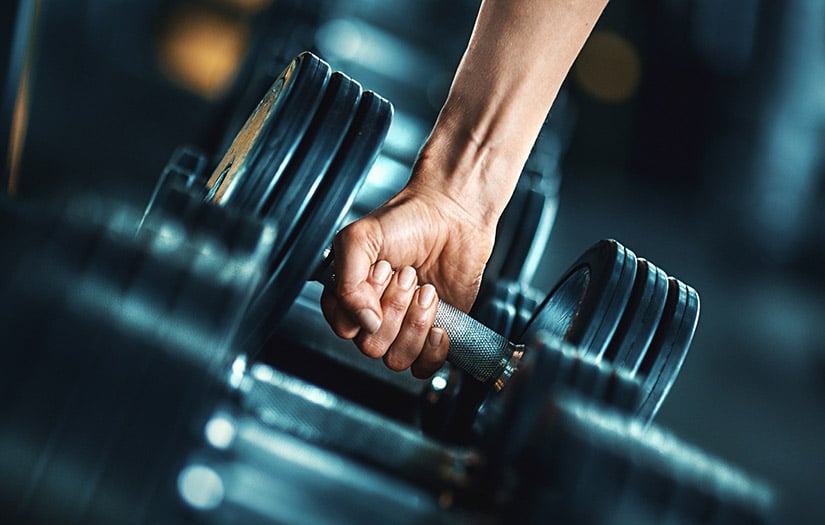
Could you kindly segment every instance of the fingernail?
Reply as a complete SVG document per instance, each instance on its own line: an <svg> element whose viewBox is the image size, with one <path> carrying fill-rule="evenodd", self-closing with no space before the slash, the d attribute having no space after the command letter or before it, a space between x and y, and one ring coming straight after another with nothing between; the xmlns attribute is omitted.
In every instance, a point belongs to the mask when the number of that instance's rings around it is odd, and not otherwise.
<svg viewBox="0 0 825 525"><path fill-rule="evenodd" d="M416 273L414 268L407 266L402 269L399 276L398 282L400 287L404 289L409 289L411 288L416 277Z"/></svg>
<svg viewBox="0 0 825 525"><path fill-rule="evenodd" d="M418 302L419 306L424 308L428 308L432 303L434 299L435 295L435 287L429 284L425 284L419 289Z"/></svg>
<svg viewBox="0 0 825 525"><path fill-rule="evenodd" d="M391 273L392 269L390 264L386 260L381 260L376 263L373 268L373 273L372 277L375 283L384 283L389 277Z"/></svg>
<svg viewBox="0 0 825 525"><path fill-rule="evenodd" d="M357 316L358 320L362 327L368 331L369 333L374 334L379 330L381 322L377 315L372 310L366 309L358 311Z"/></svg>
<svg viewBox="0 0 825 525"><path fill-rule="evenodd" d="M443 329L436 327L431 328L429 333L428 340L429 345L433 347L437 347L440 345L442 338L444 332Z"/></svg>

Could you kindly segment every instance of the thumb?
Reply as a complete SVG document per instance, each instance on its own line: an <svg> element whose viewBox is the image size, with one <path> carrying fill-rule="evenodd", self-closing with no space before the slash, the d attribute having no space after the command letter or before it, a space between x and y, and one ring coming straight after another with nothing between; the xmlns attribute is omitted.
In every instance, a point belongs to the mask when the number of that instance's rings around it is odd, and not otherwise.
<svg viewBox="0 0 825 525"><path fill-rule="evenodd" d="M372 266L377 261L380 243L375 241L378 237L375 229L362 219L341 231L334 239L333 246L335 256L334 261L336 276L336 293L340 308L357 322L363 329L372 334L377 333L382 321L382 313L379 294L368 280Z"/></svg>

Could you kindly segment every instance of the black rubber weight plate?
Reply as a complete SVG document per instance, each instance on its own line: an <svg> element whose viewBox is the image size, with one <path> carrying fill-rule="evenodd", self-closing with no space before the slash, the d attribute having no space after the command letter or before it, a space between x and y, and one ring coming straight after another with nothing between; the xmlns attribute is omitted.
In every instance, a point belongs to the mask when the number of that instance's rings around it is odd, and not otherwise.
<svg viewBox="0 0 825 525"><path fill-rule="evenodd" d="M642 403L638 413L641 420L648 423L652 420L671 388L681 368L694 335L698 320L700 304L698 295L694 289L678 280L670 277L668 298L659 327L637 373L644 376L643 388L646 398Z"/></svg>
<svg viewBox="0 0 825 525"><path fill-rule="evenodd" d="M515 298L515 316L511 330L507 332L508 338L518 338L532 318L543 300L543 298L537 290L525 284L521 284Z"/></svg>
<svg viewBox="0 0 825 525"><path fill-rule="evenodd" d="M614 240L602 240L587 250L569 270L541 305L520 338L520 342L531 343L539 332L545 331L571 343L593 357L602 356L623 314L633 288L637 265L635 255Z"/></svg>
<svg viewBox="0 0 825 525"><path fill-rule="evenodd" d="M307 212L311 202L346 135L357 111L362 92L360 85L345 75L337 72L332 75L326 94L313 120L292 160L276 185L269 191L260 210L260 216L271 219L276 223L281 241L280 255L276 255L276 265L280 265L280 261L292 248L295 229L304 221L303 214Z"/></svg>
<svg viewBox="0 0 825 525"><path fill-rule="evenodd" d="M227 204L246 211L255 210L268 189L278 181L297 148L316 112L326 91L331 73L329 65L310 53L303 53L292 61L276 80L248 119L206 184L207 198L216 203Z"/></svg>
<svg viewBox="0 0 825 525"><path fill-rule="evenodd" d="M500 278L521 281L525 279L526 267L533 248L538 242L545 243L540 237L549 235L545 209L549 205L552 198L543 192L530 188L525 193L516 225L512 230L506 233L510 243L500 272Z"/></svg>
<svg viewBox="0 0 825 525"><path fill-rule="evenodd" d="M488 300L488 314L490 318L484 321L489 322L488 326L498 333L506 336L511 333L516 313L516 303L518 295L518 283L502 280L498 280L492 286L492 291L491 296Z"/></svg>
<svg viewBox="0 0 825 525"><path fill-rule="evenodd" d="M223 251L236 257L255 257L260 253L271 254L272 246L267 250L262 244L273 238L269 230L273 227L251 216L208 203L203 203L201 199L190 191L172 186L159 193L159 200L154 201L157 207L153 209L154 215L141 228L150 229L157 228L157 223L167 228L171 217L178 219L188 238L198 243L207 243L211 251Z"/></svg>
<svg viewBox="0 0 825 525"><path fill-rule="evenodd" d="M330 244L365 180L371 166L377 157L389 129L393 111L391 105L387 100L372 92L365 92L361 98L356 114L346 134L342 133L343 141L299 225L292 236L287 239L283 252L267 287L277 288L278 298L271 308L271 319L277 323L292 303L302 287L322 261L323 252Z"/></svg>
<svg viewBox="0 0 825 525"><path fill-rule="evenodd" d="M657 330L668 295L668 277L663 271L641 257L637 262L637 272L632 293L620 323L604 357L608 361L628 372L635 374Z"/></svg>

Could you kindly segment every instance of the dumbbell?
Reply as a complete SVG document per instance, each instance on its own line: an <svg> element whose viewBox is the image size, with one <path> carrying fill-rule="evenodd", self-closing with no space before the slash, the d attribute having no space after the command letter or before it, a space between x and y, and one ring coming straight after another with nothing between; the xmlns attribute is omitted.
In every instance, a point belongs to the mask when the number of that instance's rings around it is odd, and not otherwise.
<svg viewBox="0 0 825 525"><path fill-rule="evenodd" d="M234 342L244 310L261 278L253 253L259 250L233 233L259 231L262 245L272 239L267 233L270 227L245 216L233 217L221 209L222 227L239 244L232 248L183 236L178 222L152 220L135 237L134 226L140 216L123 209L97 212L89 202L74 203L57 212L0 198L0 237L5 248L0 255L0 331L5 339L0 348L0 410L4 418L0 430L0 468L5 474L0 486L0 513L8 523L52 523L59 521L112 524L128 516L134 523L165 523L182 521L168 517L174 509L175 468L199 437L192 432L217 400L225 397L226 372L235 358Z"/></svg>
<svg viewBox="0 0 825 525"><path fill-rule="evenodd" d="M277 474L267 453L252 436L261 436L312 452L314 448L262 427L259 422L388 470L400 477L453 490L475 484L472 490L499 496L503 487L519 494L512 511L536 522L550 515L597 521L603 513L627 515L760 520L770 504L768 491L744 476L654 430L653 434L640 432L641 425L620 415L634 408L639 384L543 331L502 397L498 414L486 413L481 421L494 427L483 447L475 450L446 447L343 401L334 403L330 394L262 366L253 367L254 384L239 384L246 412L230 415L231 408L224 409L204 424L206 439L216 448L234 446L225 440L227 424L239 431L238 457L195 454L179 468L178 489L184 502L202 511L203 494L189 486L206 468L230 483L233 465L258 464L265 479ZM231 290L236 285L212 277L222 268L235 266L231 259L213 250L194 249L199 243L176 243L174 223L145 223L136 241L117 228L75 229L60 219L50 223L61 232L32 235L23 226L38 222L27 216L2 222L16 238L10 244L17 257L3 282L4 295L27 299L18 314L2 317L9 327L15 325L12 348L31 340L47 353L19 353L7 371L31 370L45 378L34 383L35 374L16 379L3 375L9 403L17 407L10 419L17 422L38 403L63 401L70 388L51 382L58 377L84 385L84 397L106 387L108 394L89 407L67 400L73 423L60 431L65 446L113 431L119 447L135 447L138 441L108 426L90 425L94 433L83 432L84 420L128 407L131 428L138 428L142 440L169 440L168 426L140 425L178 416L180 407L200 419L198 396L177 398L173 393L196 392L210 378L206 403L217 403L218 382L227 363L184 335L194 333L208 337L210 350L225 347L250 284L242 284L234 302L208 290ZM221 228L240 243L229 252L241 255L258 249L221 208L192 206L200 229ZM124 467L125 456L118 451L105 466L108 491L149 485L155 478L132 465ZM109 515L97 497L71 507L57 497L37 512L77 513L96 518ZM183 337L155 337L159 323L136 331L133 326L138 311L156 321L168 315ZM70 354L54 351L73 326L98 327L81 337L85 351ZM192 445L192 438L176 433L172 444L161 447L152 465L166 454L179 455ZM35 320L29 311L45 312L56 325L46 331L25 328ZM497 473L505 465L513 465L513 486L484 488L484 480L512 479ZM96 476L95 462L79 462L73 471L81 480ZM397 454L376 452L374 439L382 445L376 450L403 450L418 459L413 467ZM571 391L614 408L608 411L569 397ZM50 462L61 461L68 449L60 448L46 456ZM352 432L365 426L359 433L372 448L355 445ZM348 471L373 475L369 469L344 461ZM36 485L37 502L49 497L45 485ZM176 267L202 276L197 281L183 277ZM25 246L45 246L46 253L31 254ZM153 501L152 512L170 512L170 508ZM147 393L143 373L154 378ZM18 384L39 390L38 396L19 388ZM480 470L480 452L491 466ZM162 355L146 351L150 347L164 348ZM226 279L240 279L238 272L227 272ZM542 391L544 385L553 385L551 397ZM160 292L153 309L146 302ZM110 317L110 323L98 323L98 315ZM114 343L120 352L102 352ZM128 389L140 384L141 396ZM21 477L21 487L32 481ZM53 298L70 298L67 304Z"/></svg>
<svg viewBox="0 0 825 525"><path fill-rule="evenodd" d="M219 270L243 263L247 253L259 251L245 234L227 254L206 239L182 243L177 224L151 217L136 237L128 233L131 220L114 217L118 224L89 221L79 225L63 216L45 217L41 212L21 213L0 206L0 237L9 249L0 254L0 287L4 301L0 324L7 335L0 378L5 419L0 438L7 453L0 458L8 475L0 493L2 513L37 523L69 518L96 523L112 522L127 513L142 522L227 521L292 520L298 507L301 521L308 515L359 522L370 513L412 521L464 522L489 510L504 523L513 518L540 523L549 516L596 522L605 515L729 522L759 521L769 505L769 493L756 482L655 430L643 433L637 422L569 396L570 392L594 393L618 410L633 406L634 385L544 331L500 399L508 408L505 419L486 418L498 428L485 448L448 447L305 383L259 364L245 370L242 360L226 361L231 332L255 282L248 274ZM243 216L220 223L210 217L226 217L224 209L192 207L202 220L192 228L241 233L254 230ZM274 489L287 484L312 497L292 500ZM557 385L552 396L534 395L546 383ZM20 468L20 458L30 458L44 469ZM330 498L320 510L314 498L321 493Z"/></svg>
<svg viewBox="0 0 825 525"><path fill-rule="evenodd" d="M507 389L497 396L487 399L475 423L480 428L478 449L485 451L486 473L479 479L488 486L479 490L509 510L504 514L518 522L632 523L665 522L763 523L770 513L771 491L765 485L683 443L662 430L645 424L636 414L639 396L644 394L642 381L593 357L545 332L539 335Z"/></svg>
<svg viewBox="0 0 825 525"><path fill-rule="evenodd" d="M545 333L531 352L527 354L518 375L479 422L490 426L484 440L469 447L450 446L431 439L324 390L261 364L256 364L239 383L244 407L272 429L282 431L389 471L450 496L449 500L463 508L485 509L488 516L501 516L503 521L542 523L551 519L589 523L651 521L664 520L668 522L758 523L765 521L771 511L771 489L731 467L687 445L656 427L647 429L629 413L641 391L639 382Z"/></svg>
<svg viewBox="0 0 825 525"><path fill-rule="evenodd" d="M290 305L305 281L320 273L322 252L330 243L339 222L379 150L391 116L391 105L379 96L362 90L358 84L341 73L332 73L328 65L307 52L293 60L265 96L209 178L189 183L188 190L204 201L275 222L280 240L271 256L270 273L250 312L250 318L276 323ZM637 270L636 256L614 241L605 241L590 251L550 295L525 332L525 341L541 330L561 330L572 343L585 346L602 356L624 314L633 289ZM447 329L452 343L448 359L481 382L501 390L523 353L523 346L512 343L451 306L440 303L435 323ZM698 313L698 299L689 288L674 280L670 311L676 312L680 347L673 354L685 355ZM659 325L672 321L649 314L643 327L629 319L627 333L642 341ZM177 182L166 177L159 184L153 202ZM672 333L662 333L663 345L675 346ZM650 311L643 292L639 308ZM635 318L638 312L627 310L627 317ZM693 301L695 308L686 308L685 303Z"/></svg>
<svg viewBox="0 0 825 525"><path fill-rule="evenodd" d="M641 397L630 412L644 424L650 424L675 381L684 361L698 321L699 309L698 295L691 287L667 275L650 262L635 256L632 252L615 241L605 240L596 244L584 253L567 271L537 309L521 333L513 336L515 340L535 350L541 337L548 335L570 344L587 359L607 365L640 384ZM490 399L489 394L469 383L461 382L452 391L443 395L448 406L438 406L433 410L450 415L438 419L433 431L445 439L455 438L460 442L469 440L479 412ZM524 399L531 399L542 394L538 391ZM547 386L547 381L538 379L538 384Z"/></svg>
<svg viewBox="0 0 825 525"><path fill-rule="evenodd" d="M509 459L511 464L498 475L507 479L507 469L515 475L509 507L515 521L526 523L675 523L756 524L773 522L773 492L767 485L683 442L671 434L654 426L646 428L633 419L573 397L562 396L547 403L530 424L529 437Z"/></svg>
<svg viewBox="0 0 825 525"><path fill-rule="evenodd" d="M26 208L0 198L0 238L7 250L0 251L0 329L5 341L0 348L0 408L2 412L0 468L0 513L8 522L41 524L65 521L102 524L122 521L126 515L132 523L303 522L311 515L323 521L356 523L376 514L394 522L449 522L450 512L439 507L429 481L452 487L463 474L451 475L440 469L465 456L447 451L410 429L403 429L345 403L328 408L329 423L370 424L363 437L383 438L384 456L359 457L322 448L312 436L296 436L271 423L275 407L284 414L297 407L304 430L319 422L309 408L332 394L281 375L280 398L257 366L247 371L233 347L233 335L256 282L257 263L247 255L260 250L247 240L257 227L262 244L269 240L268 227L243 216L234 218L220 208L196 210L202 222L190 227L241 241L227 251L207 235L196 239L177 221L151 217L134 236L135 217L121 209L91 217L75 208L90 208L87 202L58 213ZM427 451L427 464L415 469L389 451ZM385 459L387 467L371 465L370 458ZM323 426L326 440L335 433L331 424ZM224 223L210 222L213 215L223 216ZM308 396L290 398L298 389Z"/></svg>

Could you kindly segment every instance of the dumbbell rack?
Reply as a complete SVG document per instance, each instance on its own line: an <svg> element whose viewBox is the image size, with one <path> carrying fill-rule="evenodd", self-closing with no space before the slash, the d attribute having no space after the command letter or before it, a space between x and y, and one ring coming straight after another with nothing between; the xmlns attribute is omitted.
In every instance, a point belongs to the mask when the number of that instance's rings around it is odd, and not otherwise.
<svg viewBox="0 0 825 525"><path fill-rule="evenodd" d="M763 519L770 493L746 477L655 429L648 429L633 415L643 388L638 380L549 335L541 335L511 384L477 413L475 442L452 444L293 375L249 359L235 350L243 307L262 281L260 258L274 238L267 225L211 207L201 207L198 222L145 221L135 237L136 216L103 213L96 218L72 209L48 216L4 201L2 238L16 256L3 258L3 296L13 299L0 321L8 343L4 350L2 464L7 475L0 507L4 516L27 521L79 520L104 524L132 515L137 522L355 522L371 518L383 521L448 523L565 520L593 523L615 518L727 523ZM214 242L218 233L239 241L224 251ZM50 320L45 331L41 328L43 315Z"/></svg>
<svg viewBox="0 0 825 525"><path fill-rule="evenodd" d="M303 107L309 118L293 144L287 165L272 151L263 170L257 152L231 150L216 167L204 153L181 148L169 162L150 210L142 219L119 210L90 215L83 203L52 214L2 201L2 268L4 354L0 470L7 474L0 493L0 515L31 523L56 521L166 523L283 523L380 521L397 523L616 522L762 522L769 516L771 495L765 487L649 424L677 374L692 336L698 304L689 288L615 242L602 242L573 265L544 304L530 285L536 259L546 244L557 198L559 145L546 135L537 144L501 230L519 233L501 237L475 317L529 348L511 383L498 395L449 364L427 382L387 371L332 335L318 311L318 283L305 283L315 255L340 225L376 207L402 183L412 158L410 146L392 136L381 152L388 104L343 74L326 72L313 102L293 97L290 109ZM243 166L264 177L247 186L222 185L229 173ZM297 270L285 269L296 245L305 251ZM313 184L299 173L342 173ZM535 312L556 309L568 313L536 322ZM606 276L598 287L581 284L584 267L589 279ZM343 151L325 161L316 151ZM374 141L348 138L366 130ZM273 170L283 176L281 188L274 186ZM575 301L562 292L573 288Z"/></svg>
<svg viewBox="0 0 825 525"><path fill-rule="evenodd" d="M436 438L322 387L261 363L255 364L234 349L243 305L262 281L260 258L274 238L266 225L210 207L201 208L198 222L163 221L143 224L135 237L136 218L122 212L92 217L73 209L48 216L4 201L2 238L16 256L2 258L3 293L14 301L0 319L8 343L4 350L2 464L6 475L0 507L4 516L35 522L62 520L108 523L130 516L137 522L358 522L367 519L407 523L433 522L448 523L564 520L594 523L612 519L733 522L761 520L770 495L754 482L657 430L646 430L632 413L642 392L640 381L547 334L541 336L512 383L477 414L477 441L463 446ZM214 243L218 233L243 241L223 251ZM42 329L43 315L51 321Z"/></svg>

